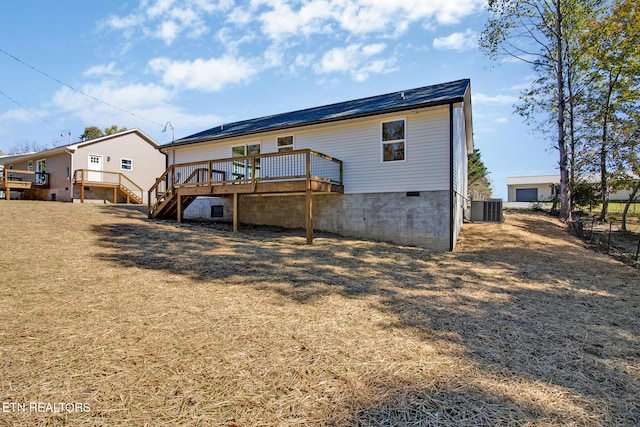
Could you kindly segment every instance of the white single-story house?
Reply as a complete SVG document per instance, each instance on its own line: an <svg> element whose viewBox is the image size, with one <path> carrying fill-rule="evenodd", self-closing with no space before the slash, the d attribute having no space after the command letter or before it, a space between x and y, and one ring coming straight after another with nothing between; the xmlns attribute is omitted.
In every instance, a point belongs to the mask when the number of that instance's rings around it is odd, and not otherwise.
<svg viewBox="0 0 640 427"><path fill-rule="evenodd" d="M150 192L150 218L203 218L233 222L236 230L239 223L307 228L307 242L312 243L312 229L332 232L342 235L424 247L436 250L454 250L461 227L467 202L467 156L473 152L473 137L470 80L461 80L232 123L223 124L159 147L168 156L169 168Z"/></svg>
<svg viewBox="0 0 640 427"><path fill-rule="evenodd" d="M526 208L531 206L533 202L551 203L556 195L559 195L560 187L560 174L556 175L530 176L508 177L507 180L508 200L504 207L519 208ZM613 201L626 202L631 192L625 188L620 190L611 192L608 200ZM581 178L597 184L600 178L596 175L590 174Z"/></svg>
<svg viewBox="0 0 640 427"><path fill-rule="evenodd" d="M559 190L560 180L560 174L556 175L534 176L507 177L507 188L508 192L505 207L530 207L532 202L551 202Z"/></svg>
<svg viewBox="0 0 640 427"><path fill-rule="evenodd" d="M24 197L46 200L91 202L138 203L147 203L147 191L166 168L166 156L158 150L159 144L139 129L132 129L106 136L59 147L39 152L16 156L4 163L4 171L0 180L0 187L22 192Z"/></svg>

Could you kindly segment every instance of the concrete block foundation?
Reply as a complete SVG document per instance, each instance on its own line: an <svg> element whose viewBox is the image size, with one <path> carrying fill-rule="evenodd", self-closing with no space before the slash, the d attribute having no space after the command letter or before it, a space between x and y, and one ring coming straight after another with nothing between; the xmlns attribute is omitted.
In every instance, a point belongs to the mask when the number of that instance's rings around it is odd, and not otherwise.
<svg viewBox="0 0 640 427"><path fill-rule="evenodd" d="M424 191L424 192L402 193L323 194L313 194L313 222L315 230L335 233L343 236L389 242L402 245L416 246L439 251L450 251L451 240L450 191ZM272 195L266 196L242 195L239 200L239 223L259 225L270 225L291 228L305 228L305 195ZM195 218L230 222L233 218L233 206L231 198L212 197L199 197L184 211L184 218ZM223 217L212 218L212 206L222 206ZM215 208L216 213L220 213L220 208Z"/></svg>

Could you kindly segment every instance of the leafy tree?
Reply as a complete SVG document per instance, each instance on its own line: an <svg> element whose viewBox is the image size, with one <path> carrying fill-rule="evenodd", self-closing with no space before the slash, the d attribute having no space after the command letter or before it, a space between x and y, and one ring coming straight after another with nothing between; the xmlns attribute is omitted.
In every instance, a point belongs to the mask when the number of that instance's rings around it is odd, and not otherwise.
<svg viewBox="0 0 640 427"><path fill-rule="evenodd" d="M119 129L117 125L112 125L111 127L107 128L105 128L104 133L106 135L112 135L116 133L121 132L128 130L126 127Z"/></svg>
<svg viewBox="0 0 640 427"><path fill-rule="evenodd" d="M624 167L629 165L624 160L622 155L625 151L625 144L635 144L635 139L626 137L629 132L625 128L637 126L638 120L633 118L637 110L637 104L640 99L640 17L636 3L629 0L615 0L603 13L591 20L588 30L584 35L585 54L592 65L590 76L591 84L588 105L594 127L591 140L598 157L597 169L600 175L600 182L602 194L600 219L604 220L607 216L609 187L617 188L627 179Z"/></svg>
<svg viewBox="0 0 640 427"><path fill-rule="evenodd" d="M598 184L592 182L588 182L580 179L575 182L571 190L575 206L581 208L588 208L590 209L594 206L598 205L600 198L600 188Z"/></svg>
<svg viewBox="0 0 640 427"><path fill-rule="evenodd" d="M98 127L94 126L85 127L84 133L81 136L81 140L89 140L99 138L103 136L104 136L104 134Z"/></svg>
<svg viewBox="0 0 640 427"><path fill-rule="evenodd" d="M640 190L640 104L636 102L635 109L631 110L623 126L620 128L621 132L617 137L620 142L618 155L620 160L620 166L621 176L619 180L619 187L629 189L630 193L622 213L622 221L621 230L627 231L626 225L628 212L631 204L636 198Z"/></svg>
<svg viewBox="0 0 640 427"><path fill-rule="evenodd" d="M86 127L84 132L81 137L84 140L89 140L101 137L108 135L112 135L116 133L126 131L127 129L126 127L120 128L116 125L112 125L112 126L104 129L104 132L96 126L90 126Z"/></svg>
<svg viewBox="0 0 640 427"><path fill-rule="evenodd" d="M481 154L479 149L475 148L473 153L468 157L468 178L469 192L473 195L477 195L484 198L490 198L492 194L491 185L489 178L489 172L487 168L484 164L481 158Z"/></svg>
<svg viewBox="0 0 640 427"><path fill-rule="evenodd" d="M556 137L556 147L559 153L559 163L561 180L560 191L560 217L569 218L571 214L571 209L567 136L566 129L567 102L569 97L567 89L567 61L576 55L576 49L569 48L574 45L571 36L579 32L577 26L583 21L576 18L580 12L584 14L586 1L578 0L488 0L487 9L491 15L480 37L480 46L491 58L506 55L528 63L538 77L531 89L524 94L522 101L532 103L532 111L541 110L554 115L554 125Z"/></svg>

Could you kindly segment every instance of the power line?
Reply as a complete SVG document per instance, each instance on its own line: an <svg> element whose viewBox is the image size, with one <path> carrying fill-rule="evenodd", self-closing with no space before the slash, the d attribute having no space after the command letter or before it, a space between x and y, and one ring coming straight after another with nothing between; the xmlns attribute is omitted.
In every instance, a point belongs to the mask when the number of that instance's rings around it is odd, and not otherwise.
<svg viewBox="0 0 640 427"><path fill-rule="evenodd" d="M44 118L38 114L34 112L28 108L24 106L1 90L0 89L0 94L4 96L19 107L23 109L31 114L49 125L55 129L63 133L69 133L69 131L61 129Z"/></svg>
<svg viewBox="0 0 640 427"><path fill-rule="evenodd" d="M67 87L73 91L91 99L95 101L128 114L132 116L147 122L163 127L164 125L149 119L140 116L132 112L97 98L71 86L68 84L27 63L19 58L1 48L0 47L0 52L8 56L23 65L52 80L63 86ZM14 100L11 101L15 102Z"/></svg>

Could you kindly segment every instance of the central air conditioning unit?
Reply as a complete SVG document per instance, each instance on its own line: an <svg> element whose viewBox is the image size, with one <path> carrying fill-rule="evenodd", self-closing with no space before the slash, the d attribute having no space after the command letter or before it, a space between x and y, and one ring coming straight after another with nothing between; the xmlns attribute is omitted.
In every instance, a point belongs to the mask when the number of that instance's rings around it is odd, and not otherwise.
<svg viewBox="0 0 640 427"><path fill-rule="evenodd" d="M478 201L471 201L471 222L503 222L502 207L502 199L488 199L490 200Z"/></svg>

